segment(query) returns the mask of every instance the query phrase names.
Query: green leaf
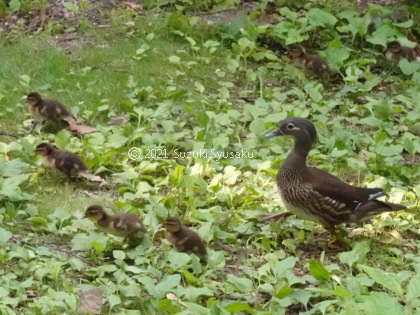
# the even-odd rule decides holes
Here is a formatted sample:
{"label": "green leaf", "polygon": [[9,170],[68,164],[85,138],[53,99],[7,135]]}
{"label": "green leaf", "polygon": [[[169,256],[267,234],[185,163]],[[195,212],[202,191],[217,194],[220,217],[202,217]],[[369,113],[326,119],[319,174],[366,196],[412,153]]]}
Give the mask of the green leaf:
{"label": "green leaf", "polygon": [[180,57],[176,56],[170,56],[169,58],[169,62],[175,64],[179,64],[180,62]]}
{"label": "green leaf", "polygon": [[318,260],[311,260],[309,263],[309,267],[312,275],[313,275],[315,279],[322,280],[329,280],[330,278],[329,272],[328,272]]}
{"label": "green leaf", "polygon": [[175,274],[173,275],[169,275],[165,276],[163,280],[159,283],[156,285],[156,289],[160,292],[162,296],[165,294],[169,291],[175,288],[180,285],[181,277],[179,274]]}
{"label": "green leaf", "polygon": [[79,7],[75,4],[69,2],[65,2],[63,3],[64,7],[65,7],[75,13],[78,13],[79,9]]}
{"label": "green leaf", "polygon": [[111,253],[113,253],[113,257],[118,260],[124,260],[126,256],[124,252],[120,250],[115,250]]}
{"label": "green leaf", "polygon": [[364,315],[365,314],[403,315],[405,314],[404,309],[399,300],[393,297],[386,293],[382,292],[372,292],[367,296],[361,296],[359,299],[363,300],[360,304],[362,307]]}
{"label": "green leaf", "polygon": [[55,145],[59,148],[63,149],[67,148],[70,143],[70,135],[68,131],[64,129],[63,129],[55,135]]}
{"label": "green leaf", "polygon": [[350,292],[346,290],[341,286],[337,286],[333,292],[334,295],[341,297],[348,298],[352,298],[353,296]]}
{"label": "green leaf", "polygon": [[324,27],[328,25],[330,26],[334,26],[337,22],[338,20],[331,14],[327,12],[317,8],[312,8],[307,14],[309,20],[311,24]]}
{"label": "green leaf", "polygon": [[177,302],[172,300],[167,299],[164,299],[160,300],[157,307],[161,310],[170,314],[174,314],[178,313],[182,311],[182,309],[178,304],[177,306]]}
{"label": "green leaf", "polygon": [[242,278],[229,274],[227,277],[227,282],[231,283],[232,285],[236,287],[236,289],[243,293],[244,293],[252,291],[253,285],[252,281],[251,280],[246,278]]}
{"label": "green leaf", "polygon": [[6,229],[0,227],[0,244],[2,245],[6,243],[12,236],[12,233],[7,230],[4,230]]}
{"label": "green leaf", "polygon": [[402,288],[395,278],[396,277],[392,274],[386,273],[382,270],[380,269],[374,268],[364,265],[358,265],[358,268],[362,270],[369,275],[369,277],[373,279],[374,281],[397,294],[398,296],[402,296],[403,292]]}
{"label": "green leaf", "polygon": [[305,83],[304,89],[315,102],[319,102],[323,98],[321,93],[322,87],[322,86],[320,83],[316,82],[310,82],[306,84]]}
{"label": "green leaf", "polygon": [[112,294],[107,297],[107,298],[109,305],[111,309],[115,306],[121,304],[121,300],[119,296],[114,294]]}
{"label": "green leaf", "polygon": [[395,26],[403,28],[410,28],[412,27],[414,23],[412,19],[410,19],[406,21],[401,23],[394,23],[394,27]]}
{"label": "green leaf", "polygon": [[263,135],[266,131],[266,129],[264,125],[264,120],[261,118],[257,118],[252,121],[249,127],[250,131],[256,135],[259,136]]}
{"label": "green leaf", "polygon": [[352,251],[340,253],[338,256],[339,260],[343,263],[351,267],[357,262],[362,262],[366,255],[370,250],[369,244],[366,240],[362,242],[357,242]]}
{"label": "green leaf", "polygon": [[191,257],[189,254],[176,252],[174,251],[170,251],[168,254],[167,259],[170,264],[170,265],[174,270],[178,270],[184,267],[191,261]]}
{"label": "green leaf", "polygon": [[203,296],[213,296],[215,295],[215,291],[208,287],[196,288],[198,287],[187,287],[186,289],[185,287],[184,294],[185,298],[190,301],[194,301],[197,300],[198,297]]}
{"label": "green leaf", "polygon": [[9,7],[13,13],[19,11],[21,6],[21,4],[20,0],[11,0],[9,3]]}
{"label": "green leaf", "polygon": [[26,163],[25,163],[18,158],[10,161],[5,164],[4,173],[3,171],[3,176],[7,177],[11,176],[15,176],[23,173],[24,169],[25,171],[29,165]]}
{"label": "green leaf", "polygon": [[413,301],[420,297],[420,273],[417,273],[417,274],[413,276],[408,284],[407,288],[407,292],[406,297],[408,301]]}
{"label": "green leaf", "polygon": [[128,138],[123,136],[119,134],[112,134],[112,135],[108,137],[108,141],[106,143],[107,146],[113,148],[117,149],[122,147],[125,145],[128,140]]}
{"label": "green leaf", "polygon": [[30,174],[22,174],[16,176],[10,177],[5,179],[1,185],[0,194],[9,198],[13,201],[17,201],[22,200],[29,199],[20,193],[20,190],[18,186],[29,178]]}
{"label": "green leaf", "polygon": [[252,308],[248,305],[249,304],[236,302],[237,303],[232,303],[225,306],[224,309],[230,313],[231,314],[235,314],[239,312],[246,312],[253,313]]}
{"label": "green leaf", "polygon": [[404,58],[399,61],[399,66],[404,75],[411,75],[420,70],[420,62],[411,62]]}
{"label": "green leaf", "polygon": [[275,296],[280,299],[282,299],[290,295],[293,291],[293,289],[288,285],[286,284],[282,286],[279,291],[275,293]]}
{"label": "green leaf", "polygon": [[187,270],[183,270],[182,273],[187,281],[189,283],[193,283],[197,282],[197,278],[190,272]]}
{"label": "green leaf", "polygon": [[296,257],[292,257],[292,256],[277,262],[274,267],[273,270],[274,273],[277,278],[285,277],[286,273],[287,270],[291,270],[295,265],[298,259]]}

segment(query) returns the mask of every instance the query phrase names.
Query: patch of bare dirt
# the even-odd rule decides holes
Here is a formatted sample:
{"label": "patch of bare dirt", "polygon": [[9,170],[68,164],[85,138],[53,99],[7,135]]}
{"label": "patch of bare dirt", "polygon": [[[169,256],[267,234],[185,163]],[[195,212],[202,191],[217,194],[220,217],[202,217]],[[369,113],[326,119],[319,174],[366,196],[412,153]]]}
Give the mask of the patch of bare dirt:
{"label": "patch of bare dirt", "polygon": [[100,27],[103,20],[102,15],[103,11],[109,11],[121,7],[134,12],[139,12],[143,10],[143,7],[139,0],[127,1],[103,0],[83,0],[83,6],[79,0],[50,0],[45,8],[34,2],[30,8],[26,11],[22,8],[11,15],[6,14],[0,18],[0,26],[6,32],[10,32],[17,30],[29,33],[37,31],[39,29],[49,29],[53,32],[61,33],[74,31],[79,27],[82,20],[86,19],[90,22]]}

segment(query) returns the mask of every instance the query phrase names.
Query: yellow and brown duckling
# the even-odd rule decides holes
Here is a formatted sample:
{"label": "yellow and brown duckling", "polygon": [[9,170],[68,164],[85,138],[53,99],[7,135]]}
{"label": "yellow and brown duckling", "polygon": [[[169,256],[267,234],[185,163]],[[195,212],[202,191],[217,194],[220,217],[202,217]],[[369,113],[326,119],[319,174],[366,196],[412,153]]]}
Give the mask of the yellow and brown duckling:
{"label": "yellow and brown duckling", "polygon": [[393,41],[389,43],[384,51],[385,55],[388,60],[397,61],[398,61],[405,58],[409,61],[420,61],[420,46],[419,48],[418,44],[416,48],[412,48],[404,46],[403,46],[397,41]]}
{"label": "yellow and brown duckling", "polygon": [[54,100],[50,99],[43,99],[40,94],[36,92],[32,92],[27,95],[26,102],[28,104],[29,110],[35,119],[46,120],[71,118],[76,119],[62,104]]}
{"label": "yellow and brown duckling", "polygon": [[307,54],[304,49],[304,48],[296,44],[288,46],[288,52],[299,65],[306,70],[316,77],[321,78],[323,77],[331,71],[326,61],[317,55],[311,54]]}
{"label": "yellow and brown duckling", "polygon": [[43,162],[44,166],[49,167],[54,167],[70,177],[78,176],[80,172],[84,172],[88,170],[87,166],[84,163],[79,156],[69,151],[65,150],[58,149],[55,145],[48,143],[42,143],[37,146],[35,150],[35,154],[43,156]]}
{"label": "yellow and brown duckling", "polygon": [[201,262],[206,262],[207,253],[206,248],[204,243],[197,233],[189,229],[189,228],[182,224],[181,220],[177,217],[168,217],[163,224],[164,228],[166,229],[164,233],[166,238],[175,248],[178,252],[189,253],[193,253],[199,257]]}
{"label": "yellow and brown duckling", "polygon": [[[334,226],[344,223],[358,223],[381,213],[406,209],[405,206],[378,200],[376,199],[386,195],[382,188],[365,188],[353,186],[322,170],[307,166],[306,161],[307,156],[317,137],[316,129],[313,123],[305,118],[291,117],[282,121],[276,130],[268,133],[265,137],[288,136],[294,138],[294,146],[279,170],[277,176],[277,186],[284,204],[288,211],[303,219],[320,223],[327,229],[334,230]],[[272,218],[281,219],[288,215],[288,212],[268,216]]]}
{"label": "yellow and brown duckling", "polygon": [[90,220],[95,221],[96,226],[100,231],[121,237],[133,239],[141,234],[148,233],[137,213],[126,213],[111,215],[106,212],[102,206],[98,205],[92,205],[87,208],[85,212],[85,218],[89,218]]}

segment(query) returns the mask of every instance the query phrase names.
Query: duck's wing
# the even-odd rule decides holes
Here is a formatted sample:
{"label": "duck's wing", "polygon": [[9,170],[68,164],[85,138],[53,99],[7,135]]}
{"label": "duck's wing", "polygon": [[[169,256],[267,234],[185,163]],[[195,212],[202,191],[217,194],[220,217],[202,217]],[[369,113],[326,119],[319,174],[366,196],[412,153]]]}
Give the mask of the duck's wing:
{"label": "duck's wing", "polygon": [[345,207],[340,207],[354,211],[364,203],[370,200],[374,200],[377,198],[385,195],[384,191],[380,188],[364,188],[352,186],[342,181],[338,178],[322,170],[315,168],[308,168],[308,179],[313,190],[325,197],[331,199],[331,201],[345,205]]}

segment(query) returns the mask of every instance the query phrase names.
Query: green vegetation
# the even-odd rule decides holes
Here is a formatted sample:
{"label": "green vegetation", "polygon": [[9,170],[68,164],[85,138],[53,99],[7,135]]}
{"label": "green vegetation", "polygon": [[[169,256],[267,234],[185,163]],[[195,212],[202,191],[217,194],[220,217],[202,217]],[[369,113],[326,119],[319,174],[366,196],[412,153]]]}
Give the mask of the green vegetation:
{"label": "green vegetation", "polygon": [[[104,12],[107,28],[99,28],[86,21],[78,23],[72,40],[66,40],[66,33],[57,35],[46,20],[44,29],[26,35],[19,29],[1,33],[0,98],[2,131],[24,133],[30,115],[22,98],[32,90],[59,101],[99,131],[76,138],[64,130],[56,135],[45,133],[38,127],[32,134],[18,139],[0,136],[0,314],[76,314],[80,300],[76,292],[98,287],[104,300],[102,314],[349,314],[416,314],[420,312],[419,169],[420,63],[401,60],[398,64],[386,61],[382,52],[388,41],[395,38],[408,45],[420,32],[419,21],[410,18],[412,7],[400,14],[405,20],[396,20],[392,9],[373,5],[366,13],[361,13],[349,3],[323,1],[322,9],[316,1],[267,1],[254,3],[250,13],[225,24],[214,23],[213,14],[187,15],[183,13],[194,11],[194,1],[148,1],[142,15],[127,9]],[[310,163],[355,185],[384,188],[389,194],[388,201],[405,204],[409,210],[379,216],[362,226],[350,229],[349,249],[333,250],[320,225],[293,217],[280,224],[261,222],[261,213],[284,211],[275,183],[275,174],[292,145],[291,139],[267,139],[262,136],[289,115],[310,118],[318,127],[319,139],[309,156]],[[114,212],[138,212],[151,233],[158,232],[160,223],[168,216],[181,216],[207,242],[209,250],[208,265],[201,266],[197,257],[175,252],[165,239],[159,245],[150,233],[136,248],[130,248],[119,238],[97,232],[91,221],[82,218],[85,207],[98,202]],[[108,191],[85,181],[69,181],[54,170],[45,170],[33,152],[35,145],[52,139],[57,146],[78,153],[94,173],[103,176],[113,186]],[[304,41],[303,45],[322,55],[336,72],[336,76],[324,84],[315,80],[294,65],[282,51],[274,52],[260,42],[283,46]],[[239,1],[200,1],[200,9],[214,10],[234,5]],[[213,158],[211,148],[218,152],[249,152],[253,158]],[[175,158],[179,152],[198,151],[208,149],[208,158]],[[110,118],[128,113],[129,123],[109,125]],[[0,1],[0,8],[10,15],[12,6],[26,1]],[[134,161],[127,154],[131,147],[139,148],[143,155]],[[262,23],[265,12],[271,12],[276,24]],[[159,153],[169,159],[156,158]]]}

